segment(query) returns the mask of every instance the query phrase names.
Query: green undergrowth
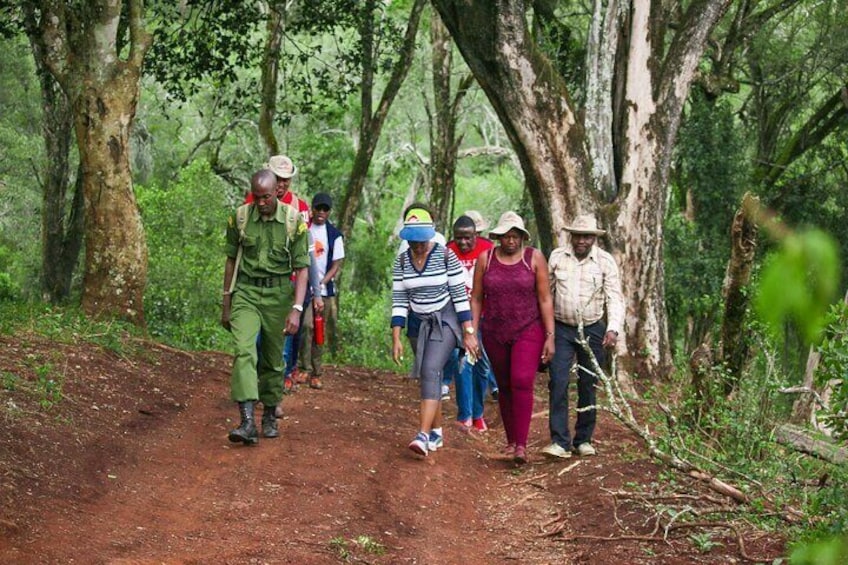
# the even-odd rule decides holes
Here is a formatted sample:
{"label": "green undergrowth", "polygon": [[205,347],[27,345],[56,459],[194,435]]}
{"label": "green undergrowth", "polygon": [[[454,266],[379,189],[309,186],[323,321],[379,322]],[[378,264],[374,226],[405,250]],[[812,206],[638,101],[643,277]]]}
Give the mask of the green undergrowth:
{"label": "green undergrowth", "polygon": [[140,347],[136,339],[144,337],[143,331],[129,323],[117,321],[99,321],[87,318],[78,308],[54,306],[33,302],[8,302],[0,302],[0,334],[11,335],[34,334],[58,343],[77,344],[82,342],[94,344],[120,355],[128,355],[134,353]]}
{"label": "green undergrowth", "polygon": [[[725,376],[720,368],[714,368],[707,379],[711,387],[717,387],[709,403],[694,394],[686,371],[681,371],[675,380],[652,387],[643,394],[649,407],[670,406],[670,416],[650,407],[644,416],[648,426],[656,435],[660,449],[679,456],[704,471],[737,488],[750,497],[751,503],[738,507],[740,517],[762,529],[786,535],[787,557],[797,551],[800,557],[791,559],[791,563],[816,563],[805,558],[807,546],[823,547],[822,551],[835,551],[846,546],[826,542],[845,536],[848,530],[848,466],[831,463],[793,450],[777,442],[774,433],[777,426],[788,421],[794,397],[781,393],[780,389],[790,385],[791,377],[779,373],[767,349],[763,348],[739,381],[739,388],[729,399],[717,392]],[[681,475],[670,469],[661,476],[667,485],[681,481]],[[707,545],[710,540],[692,540],[696,544]]]}

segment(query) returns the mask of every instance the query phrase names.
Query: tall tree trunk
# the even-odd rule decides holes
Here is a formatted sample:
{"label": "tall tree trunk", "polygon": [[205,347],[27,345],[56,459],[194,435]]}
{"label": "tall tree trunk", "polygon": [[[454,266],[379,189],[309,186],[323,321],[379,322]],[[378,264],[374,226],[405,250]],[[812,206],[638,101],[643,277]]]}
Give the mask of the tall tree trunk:
{"label": "tall tree trunk", "polygon": [[[86,252],[82,306],[87,314],[97,317],[116,317],[144,326],[143,294],[147,277],[147,253],[145,236],[133,190],[129,161],[129,133],[136,111],[142,62],[152,37],[144,27],[142,0],[128,0],[128,29],[121,25],[122,2],[100,0],[83,3],[66,4],[60,1],[41,1],[41,30],[47,50],[47,65],[67,94],[72,108],[81,164],[85,214]],[[123,29],[129,31],[129,53],[126,60],[120,59]]]}
{"label": "tall tree trunk", "polygon": [[752,273],[758,238],[758,227],[751,212],[759,206],[758,199],[747,192],[743,197],[741,206],[734,218],[731,227],[731,256],[728,262],[722,293],[724,304],[724,310],[720,335],[719,350],[715,360],[727,368],[722,390],[725,396],[730,396],[738,386],[742,370],[748,355],[748,342],[744,335],[745,313],[749,304],[747,289]]}
{"label": "tall tree trunk", "polygon": [[532,201],[543,248],[549,249],[567,222],[580,212],[593,212],[596,207],[596,197],[593,193],[584,133],[575,113],[565,83],[551,63],[534,44],[526,25],[525,3],[505,0],[467,2],[438,0],[434,2],[465,60],[496,112],[517,154]]}
{"label": "tall tree trunk", "polygon": [[[608,241],[620,264],[627,305],[626,328],[628,344],[624,367],[650,377],[666,373],[671,364],[664,299],[662,231],[670,163],[683,105],[708,37],[729,0],[694,0],[676,23],[674,38],[664,38],[665,16],[661,2],[630,0],[627,6],[631,24],[625,36],[596,45],[597,72],[617,71],[612,79],[602,75],[593,87],[590,127],[612,127],[612,143],[607,132],[593,135],[592,156],[608,164],[617,160],[603,152],[616,151],[620,164],[615,183],[592,174],[609,174],[609,167],[594,165],[588,151],[587,133],[579,121],[565,81],[530,37],[526,22],[529,3],[504,0],[433,0],[461,53],[494,107],[518,155],[533,203],[543,247],[561,239],[561,229],[579,212],[597,213],[610,231]],[[603,29],[620,33],[623,9],[609,4]],[[608,98],[596,91],[609,83],[617,92]],[[613,186],[619,191],[603,210],[598,202],[608,200]],[[599,120],[602,112],[613,113],[613,120]],[[613,108],[599,108],[598,104],[612,104]]]}
{"label": "tall tree trunk", "polygon": [[269,156],[279,154],[279,144],[273,129],[276,107],[280,50],[283,33],[283,14],[284,6],[280,3],[272,1],[268,5],[269,10],[266,28],[266,37],[261,68],[261,100],[258,129],[268,151]]}
{"label": "tall tree trunk", "polygon": [[69,297],[73,273],[77,265],[83,237],[83,202],[81,185],[78,181],[71,191],[72,197],[68,202],[69,178],[69,160],[73,128],[73,117],[68,99],[46,65],[46,46],[38,28],[38,21],[34,7],[30,2],[22,5],[24,17],[24,25],[33,53],[42,96],[42,125],[46,156],[44,181],[42,187],[41,233],[42,237],[42,276],[41,283],[43,299],[53,303],[60,303]]}
{"label": "tall tree trunk", "polygon": [[430,154],[430,175],[431,201],[438,230],[447,234],[451,227],[455,197],[455,177],[459,146],[463,137],[456,134],[459,108],[462,99],[473,81],[473,75],[467,75],[460,81],[454,98],[451,81],[453,73],[452,40],[438,13],[434,10],[431,17],[431,29],[432,61],[434,104],[434,115],[431,119]]}
{"label": "tall tree trunk", "polygon": [[339,227],[343,233],[352,233],[354,219],[358,210],[369,168],[387,115],[410,69],[415,48],[415,41],[422,12],[427,3],[427,0],[415,0],[411,10],[401,52],[375,111],[372,112],[373,100],[372,100],[374,69],[373,56],[373,32],[374,0],[367,0],[360,34],[364,52],[359,141],[353,167],[348,181],[339,216]]}

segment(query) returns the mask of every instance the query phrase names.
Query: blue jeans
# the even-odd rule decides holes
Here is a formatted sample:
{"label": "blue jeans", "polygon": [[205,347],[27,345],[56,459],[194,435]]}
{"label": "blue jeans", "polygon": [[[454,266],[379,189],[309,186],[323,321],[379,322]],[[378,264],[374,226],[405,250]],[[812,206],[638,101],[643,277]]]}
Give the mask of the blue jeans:
{"label": "blue jeans", "polygon": [[[481,345],[482,357],[473,365],[469,364],[464,357],[456,381],[456,401],[458,411],[457,420],[464,421],[470,418],[474,419],[481,418],[484,412],[484,398],[490,382],[495,380],[488,357],[482,347],[482,335],[478,333],[478,341]],[[495,382],[493,390],[498,388]]]}
{"label": "blue jeans", "polygon": [[[557,321],[555,327],[555,353],[550,368],[549,394],[550,404],[549,427],[552,442],[567,450],[572,450],[572,441],[569,426],[568,388],[571,369],[575,356],[580,366],[591,368],[588,354],[578,342],[577,328]],[[596,409],[577,413],[573,448],[591,441],[596,422]],[[584,333],[591,349],[599,364],[603,366],[606,354],[602,345],[606,329],[604,321],[599,321],[584,327]],[[578,373],[578,408],[596,405],[595,376],[580,369]]]}
{"label": "blue jeans", "polygon": [[285,362],[285,375],[286,377],[290,376],[293,371],[297,366],[297,354],[298,348],[300,331],[296,335],[287,335],[286,337],[283,355]]}

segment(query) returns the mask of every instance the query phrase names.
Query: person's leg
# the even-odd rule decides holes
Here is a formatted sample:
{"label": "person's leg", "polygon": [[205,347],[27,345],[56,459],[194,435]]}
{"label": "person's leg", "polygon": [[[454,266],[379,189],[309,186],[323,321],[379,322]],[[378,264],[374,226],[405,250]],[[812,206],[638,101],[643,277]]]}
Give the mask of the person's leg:
{"label": "person's leg", "polygon": [[[472,367],[465,359],[462,363],[461,368],[456,372],[455,385],[457,412],[456,420],[464,425],[468,425],[472,417],[472,400],[473,396]],[[455,363],[459,364],[459,357],[461,350],[456,348],[452,354],[456,359]]]}
{"label": "person's leg", "polygon": [[442,370],[457,342],[453,334],[446,327],[442,333],[443,341],[430,340],[423,344],[423,349],[417,352],[421,357],[420,387],[421,397],[419,413],[419,431],[408,447],[415,453],[426,456],[430,451],[442,446],[441,429],[442,424],[441,395],[441,386]]}
{"label": "person's leg", "polygon": [[[577,356],[579,365],[588,369],[588,371],[578,370],[578,408],[596,406],[596,388],[597,378],[593,373],[594,369],[588,354],[582,347],[578,346]],[[574,438],[574,449],[581,444],[591,442],[596,423],[597,411],[593,409],[586,411],[578,412]],[[605,325],[602,321],[583,328],[589,342],[590,348],[599,363],[602,367],[605,360],[605,352],[602,345],[605,332]]]}
{"label": "person's leg", "polygon": [[259,355],[257,348],[257,336],[260,332],[260,315],[254,302],[258,299],[253,296],[259,289],[240,289],[233,295],[231,313],[231,333],[234,338],[235,344],[233,365],[231,377],[231,397],[234,402],[255,401],[259,398],[257,379],[257,363]]}
{"label": "person's leg", "polygon": [[428,340],[425,344],[424,352],[418,351],[422,358],[422,362],[420,383],[421,391],[420,432],[428,433],[432,427],[441,427],[441,393],[440,386],[442,371],[456,344],[455,335],[447,328],[443,328],[442,335],[442,341]]}
{"label": "person's leg", "polygon": [[498,403],[508,445],[515,445],[512,404],[512,392],[510,382],[510,347],[491,339],[484,335],[483,340],[493,372],[497,381],[500,391]]}
{"label": "person's leg", "polygon": [[314,311],[312,306],[312,302],[310,299],[303,313],[301,327],[299,333],[300,335],[298,347],[297,362],[299,375],[303,376],[311,371],[314,351],[313,347],[314,325]]}
{"label": "person's leg", "polygon": [[481,354],[472,367],[471,376],[472,391],[471,410],[471,415],[474,420],[482,418],[484,413],[484,399],[487,387],[487,374],[491,372],[489,360],[482,345],[482,335],[478,330],[478,339],[480,344]]}
{"label": "person's leg", "polygon": [[543,326],[535,324],[521,333],[512,348],[510,368],[510,382],[513,410],[514,437],[517,448],[521,446],[526,448],[533,408],[535,377],[544,344],[545,337]]}
{"label": "person's leg", "polygon": [[571,435],[569,429],[568,389],[571,369],[575,352],[574,327],[556,321],[555,330],[555,353],[549,369],[549,429],[552,442],[558,445],[567,451],[571,451]]}
{"label": "person's leg", "polygon": [[332,335],[328,326],[336,324],[333,320],[337,319],[337,304],[336,297],[323,297],[324,307],[323,317],[325,321],[325,343],[320,345],[318,344],[313,344],[312,351],[312,356],[311,367],[313,377],[319,377],[323,376],[323,354],[327,345],[326,340]]}
{"label": "person's leg", "polygon": [[282,361],[285,338],[283,332],[285,325],[285,320],[291,308],[292,290],[290,286],[285,285],[280,287],[265,289],[259,311],[261,322],[262,345],[258,364],[259,382],[259,398],[265,406],[276,406],[280,401],[282,396],[284,367]]}
{"label": "person's leg", "polygon": [[449,398],[449,390],[450,386],[454,381],[459,371],[458,364],[458,350],[454,350],[442,370],[441,393],[441,400],[445,400]]}

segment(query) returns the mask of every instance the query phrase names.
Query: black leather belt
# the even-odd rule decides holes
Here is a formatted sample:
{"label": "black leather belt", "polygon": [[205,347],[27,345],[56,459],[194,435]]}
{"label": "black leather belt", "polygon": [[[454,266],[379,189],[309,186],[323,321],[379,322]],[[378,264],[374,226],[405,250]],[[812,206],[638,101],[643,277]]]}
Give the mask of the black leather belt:
{"label": "black leather belt", "polygon": [[289,280],[289,278],[281,276],[263,277],[249,277],[240,273],[238,277],[238,282],[264,288],[280,286]]}

